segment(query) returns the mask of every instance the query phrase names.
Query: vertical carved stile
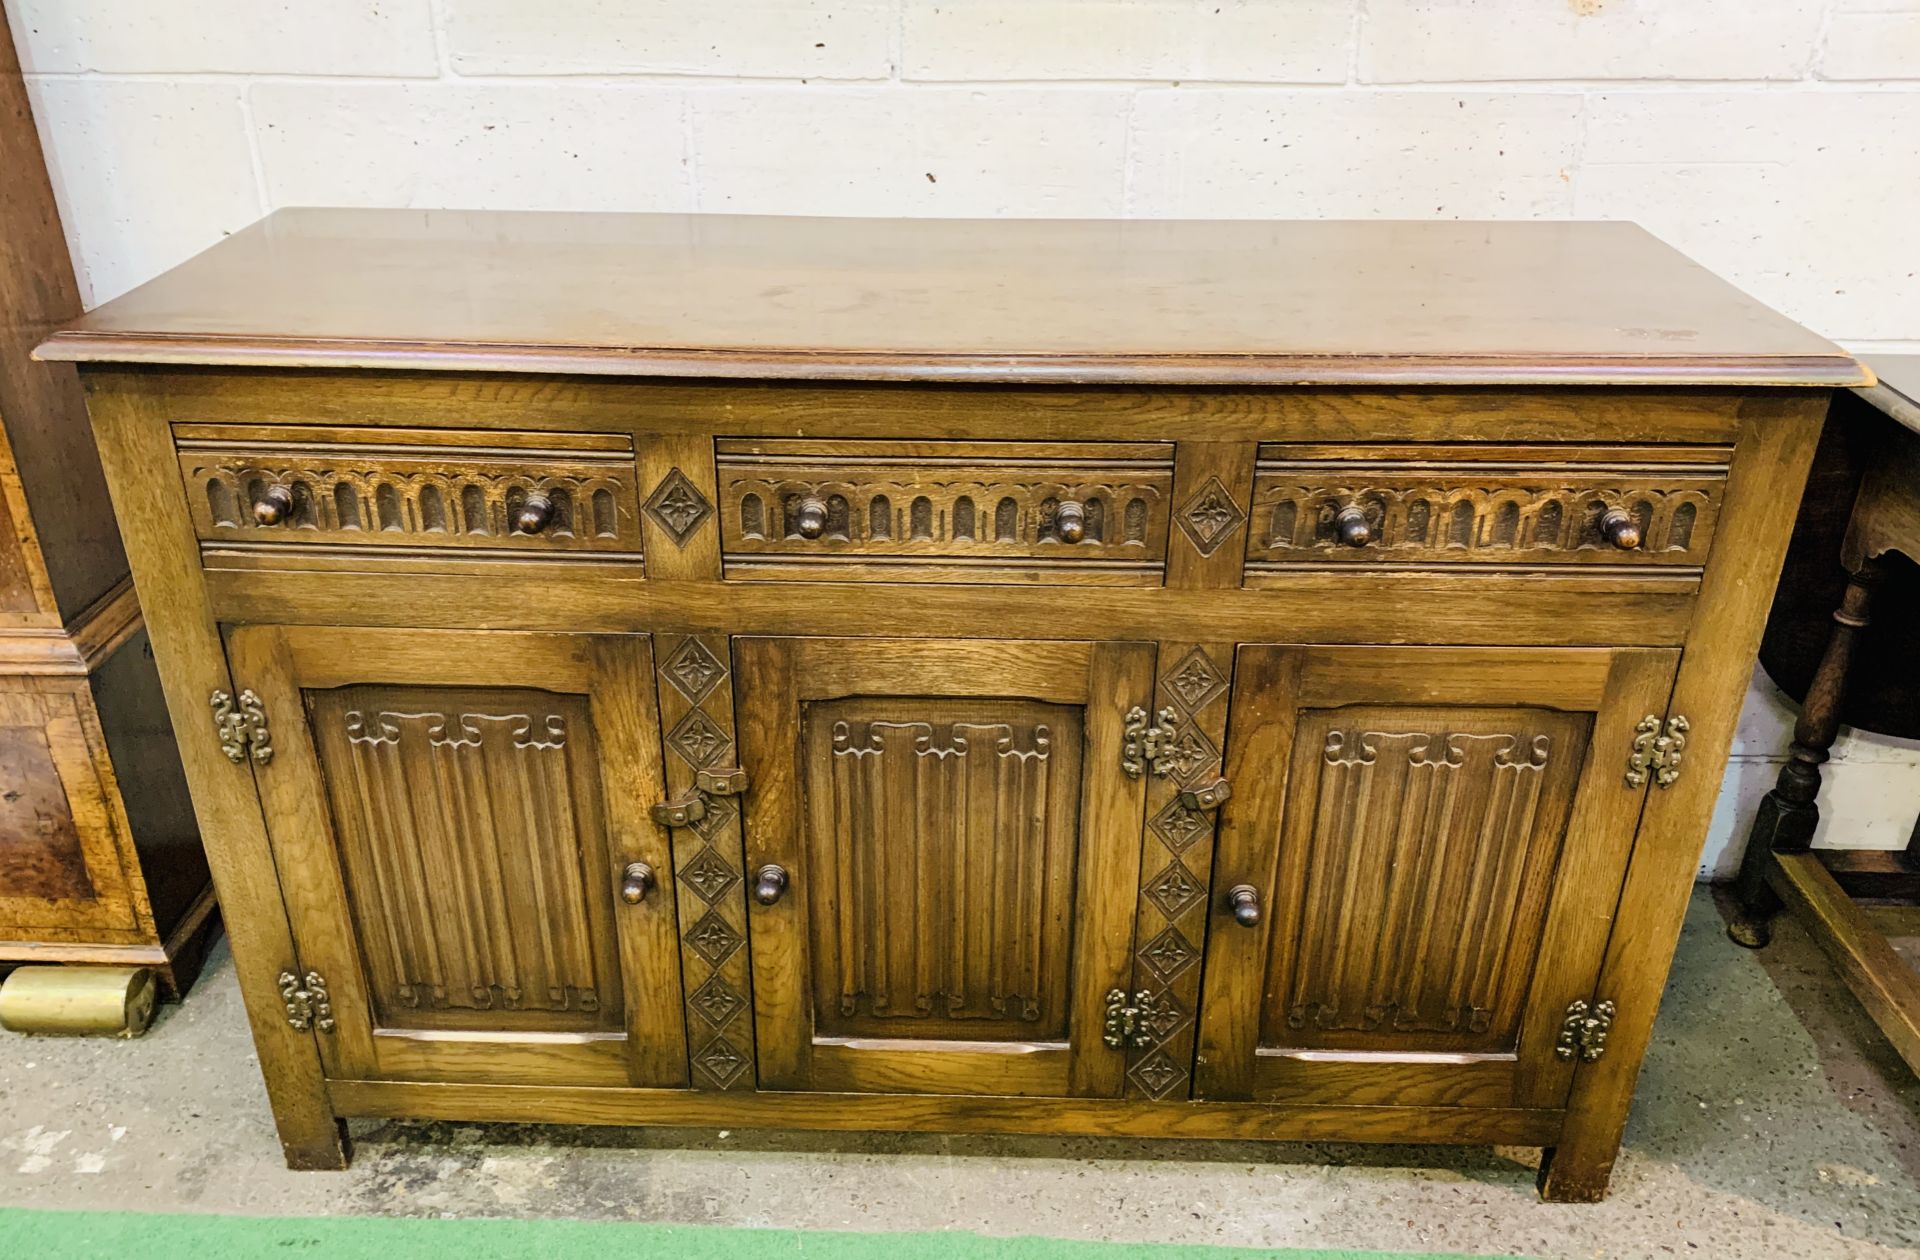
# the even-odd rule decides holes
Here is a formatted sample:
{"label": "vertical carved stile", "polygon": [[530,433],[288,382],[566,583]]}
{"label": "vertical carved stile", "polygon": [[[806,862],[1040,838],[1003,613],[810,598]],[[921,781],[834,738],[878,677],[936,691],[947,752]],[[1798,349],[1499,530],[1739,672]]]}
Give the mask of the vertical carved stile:
{"label": "vertical carved stile", "polygon": [[[701,821],[672,831],[672,848],[682,940],[682,973],[688,1008],[687,1030],[690,1073],[695,1089],[753,1089],[754,1035],[750,1013],[746,910],[747,883],[739,804],[729,797],[713,797]],[[669,796],[690,791],[698,769],[734,763],[737,755],[729,645],[724,635],[668,635],[657,636],[658,690],[662,730],[667,732],[665,770]]]}
{"label": "vertical carved stile", "polygon": [[1184,1097],[1189,1091],[1201,973],[1199,964],[1207,928],[1216,812],[1187,810],[1178,802],[1180,789],[1216,771],[1225,741],[1232,649],[1230,644],[1161,643],[1159,651],[1160,675],[1152,708],[1156,714],[1169,707],[1178,715],[1181,734],[1170,776],[1147,775],[1147,831],[1136,922],[1136,954],[1132,990],[1154,996],[1153,1011],[1143,1023],[1141,1043],[1128,1048],[1127,1092],[1130,1097],[1156,1099]]}

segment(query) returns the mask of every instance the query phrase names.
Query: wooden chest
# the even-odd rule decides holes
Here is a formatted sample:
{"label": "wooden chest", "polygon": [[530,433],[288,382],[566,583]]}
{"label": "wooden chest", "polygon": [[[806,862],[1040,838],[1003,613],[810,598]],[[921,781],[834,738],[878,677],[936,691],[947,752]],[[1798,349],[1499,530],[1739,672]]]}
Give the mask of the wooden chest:
{"label": "wooden chest", "polygon": [[67,1001],[58,1011],[29,1000],[0,1003],[7,1026],[43,1030],[65,1026],[60,1010],[141,1033],[153,1007],[127,992],[152,994],[151,970],[170,999],[191,985],[219,918],[153,660],[87,421],[82,389],[71,366],[32,362],[31,350],[52,329],[78,316],[82,304],[12,40],[0,13],[0,373],[0,975],[24,963],[110,968],[60,977]]}
{"label": "wooden chest", "polygon": [[1549,1198],[1604,1192],[1828,390],[1864,379],[1856,363],[1626,225],[959,222],[285,211],[51,339],[41,354],[84,361],[93,416],[186,760],[290,1163],[339,1167],[343,1115],[1541,1145]]}

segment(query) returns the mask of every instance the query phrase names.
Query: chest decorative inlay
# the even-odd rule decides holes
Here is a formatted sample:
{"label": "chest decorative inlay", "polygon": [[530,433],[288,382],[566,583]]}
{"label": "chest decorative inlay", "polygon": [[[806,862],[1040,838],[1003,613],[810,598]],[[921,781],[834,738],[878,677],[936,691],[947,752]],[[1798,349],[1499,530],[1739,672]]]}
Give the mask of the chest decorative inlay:
{"label": "chest decorative inlay", "polygon": [[1301,718],[1299,739],[1318,741],[1310,772],[1318,781],[1291,803],[1284,843],[1299,843],[1297,910],[1277,915],[1294,933],[1275,932],[1276,948],[1291,954],[1285,976],[1284,1029],[1269,1029],[1271,1044],[1300,1047],[1490,1049],[1510,1044],[1544,918],[1544,890],[1556,859],[1587,732],[1586,720],[1545,710],[1406,709],[1311,711]]}
{"label": "chest decorative inlay", "polygon": [[1230,493],[1217,477],[1212,477],[1182,508],[1177,519],[1182,530],[1202,555],[1212,555],[1244,521],[1245,515]]}
{"label": "chest decorative inlay", "polygon": [[647,501],[646,510],[672,538],[677,545],[683,546],[710,514],[713,507],[706,498],[678,468],[674,468],[659,484]]}
{"label": "chest decorative inlay", "polygon": [[485,1026],[539,1028],[616,1026],[620,1004],[606,920],[611,892],[598,877],[603,843],[592,750],[574,745],[591,738],[582,699],[534,692],[427,688],[359,687],[308,693],[318,752],[325,767],[348,885],[382,1023],[390,1027],[459,1027],[485,1014]]}

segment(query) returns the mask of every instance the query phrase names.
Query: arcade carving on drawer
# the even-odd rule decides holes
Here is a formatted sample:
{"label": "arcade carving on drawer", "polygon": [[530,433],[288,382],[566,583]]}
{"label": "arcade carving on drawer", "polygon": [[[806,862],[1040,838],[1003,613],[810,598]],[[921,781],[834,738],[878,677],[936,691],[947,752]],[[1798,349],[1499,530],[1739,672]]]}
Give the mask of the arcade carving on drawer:
{"label": "arcade carving on drawer", "polygon": [[1718,446],[1563,447],[1471,445],[1341,447],[1267,442],[1258,448],[1247,559],[1248,578],[1301,566],[1475,564],[1525,566],[1578,564],[1656,566],[1663,572],[1697,572],[1707,557],[1725,484],[1729,448]]}
{"label": "arcade carving on drawer", "polygon": [[195,424],[176,426],[175,437],[193,523],[204,545],[290,547],[378,547],[432,551],[458,550],[464,555],[550,553],[600,558],[639,555],[642,549],[635,460],[630,437],[614,434],[480,432]]}
{"label": "arcade carving on drawer", "polygon": [[721,439],[717,444],[725,570],[727,578],[973,582],[1045,580],[1112,585],[1159,585],[1164,571],[1173,476],[1171,443],[884,442]]}

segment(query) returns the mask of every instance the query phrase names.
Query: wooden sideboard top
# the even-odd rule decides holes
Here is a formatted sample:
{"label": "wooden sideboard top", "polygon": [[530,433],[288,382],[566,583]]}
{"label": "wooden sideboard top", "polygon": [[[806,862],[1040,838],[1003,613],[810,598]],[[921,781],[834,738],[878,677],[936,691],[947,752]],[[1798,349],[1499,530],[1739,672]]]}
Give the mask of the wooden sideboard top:
{"label": "wooden sideboard top", "polygon": [[945,220],[306,209],[281,211],[87,316],[40,347],[42,358],[99,362],[522,371],[751,378],[1221,384],[1374,384],[1859,385],[1872,379],[1847,353],[1755,301],[1630,223]]}

